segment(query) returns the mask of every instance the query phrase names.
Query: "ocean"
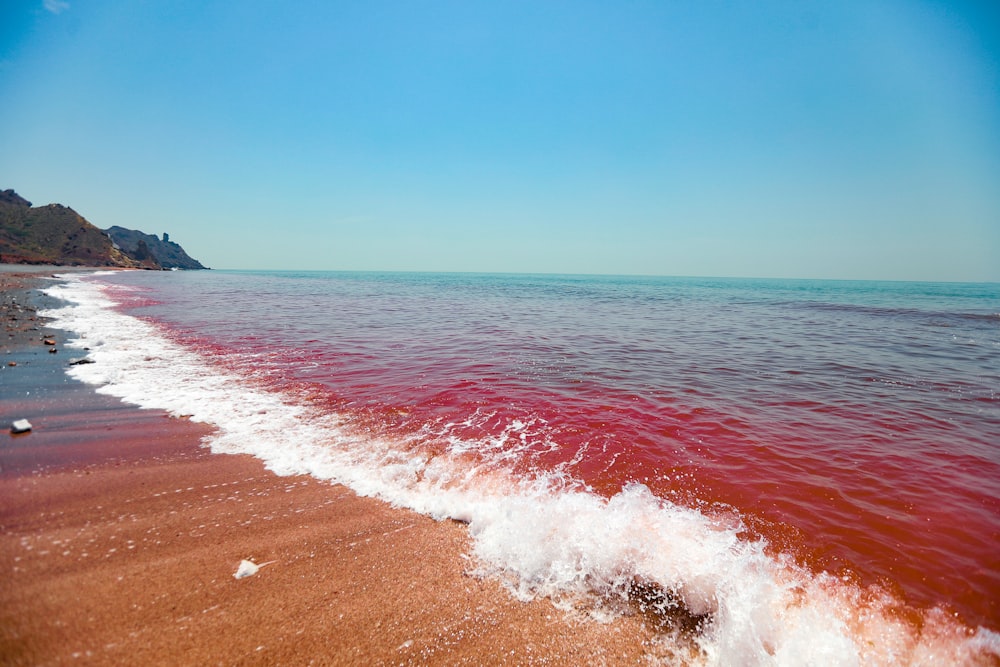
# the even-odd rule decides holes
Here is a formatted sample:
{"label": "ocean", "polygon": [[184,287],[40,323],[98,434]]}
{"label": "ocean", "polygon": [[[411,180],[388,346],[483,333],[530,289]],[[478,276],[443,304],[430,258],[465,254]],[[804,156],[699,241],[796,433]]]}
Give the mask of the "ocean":
{"label": "ocean", "polygon": [[998,664],[1000,654],[1000,284],[473,274],[200,271],[75,274],[46,291],[67,304],[45,314],[76,336],[70,344],[96,363],[69,367],[68,373],[128,402],[214,424],[213,450],[254,454],[279,474],[309,474],[441,519],[465,522],[472,540],[470,573],[499,579],[518,598],[547,597],[557,606],[602,619],[639,610],[654,617],[666,641],[692,646],[705,664]]}

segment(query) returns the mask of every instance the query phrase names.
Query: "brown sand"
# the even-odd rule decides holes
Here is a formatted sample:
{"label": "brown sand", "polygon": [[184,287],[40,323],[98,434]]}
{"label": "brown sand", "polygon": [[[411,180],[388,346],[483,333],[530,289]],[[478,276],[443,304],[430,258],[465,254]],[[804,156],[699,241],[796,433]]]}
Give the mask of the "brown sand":
{"label": "brown sand", "polygon": [[[249,456],[213,455],[198,444],[207,427],[124,405],[64,376],[70,354],[47,352],[40,337],[55,334],[31,319],[12,321],[7,307],[2,315],[10,335],[0,376],[0,414],[5,428],[14,418],[30,418],[35,430],[25,435],[0,434],[0,660],[3,665],[486,664],[633,664],[670,656],[640,614],[600,623],[560,611],[547,601],[518,602],[494,580],[469,576],[468,534],[461,524],[433,520],[307,477],[277,477]],[[23,278],[0,272],[0,294],[28,299]],[[241,558],[267,563],[256,575],[238,580],[233,577]]]}

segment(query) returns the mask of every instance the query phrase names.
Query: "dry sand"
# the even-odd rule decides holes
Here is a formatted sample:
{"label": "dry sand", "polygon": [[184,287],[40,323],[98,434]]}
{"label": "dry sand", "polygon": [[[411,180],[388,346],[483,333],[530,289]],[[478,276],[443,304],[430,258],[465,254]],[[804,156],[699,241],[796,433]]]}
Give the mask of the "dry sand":
{"label": "dry sand", "polygon": [[[66,377],[64,365],[83,354],[62,350],[63,332],[47,331],[25,307],[42,298],[23,289],[39,279],[0,271],[7,342],[0,380],[0,546],[0,665],[484,664],[644,664],[668,651],[640,613],[605,624],[557,609],[548,601],[518,602],[496,580],[471,577],[466,528],[454,522],[439,522],[307,477],[278,477],[249,456],[214,455],[199,444],[208,427],[125,405]],[[253,576],[237,580],[233,576],[242,558],[268,564]],[[33,423],[32,433],[15,436],[5,432],[12,420],[24,417]],[[45,335],[55,336],[55,347],[42,343]]]}

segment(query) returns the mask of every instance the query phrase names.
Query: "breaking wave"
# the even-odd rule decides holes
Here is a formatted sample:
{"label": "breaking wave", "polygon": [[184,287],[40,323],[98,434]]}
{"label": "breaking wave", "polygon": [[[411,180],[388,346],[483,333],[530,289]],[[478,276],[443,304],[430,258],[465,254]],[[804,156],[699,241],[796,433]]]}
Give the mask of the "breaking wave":
{"label": "breaking wave", "polygon": [[215,426],[206,443],[214,452],[253,454],[279,475],[308,474],[437,518],[466,522],[472,541],[475,575],[499,578],[520,600],[545,596],[562,608],[600,619],[623,613],[644,613],[664,637],[695,663],[711,665],[995,664],[1000,658],[1000,634],[967,628],[939,609],[921,613],[916,622],[890,594],[822,573],[807,572],[788,558],[769,552],[766,542],[749,540],[738,517],[714,517],[655,496],[644,484],[631,484],[608,499],[560,471],[517,474],[500,449],[493,459],[484,443],[453,440],[447,448],[422,448],[414,435],[403,441],[353,430],[348,415],[325,410],[297,396],[270,390],[251,378],[221,368],[176,341],[157,324],[118,312],[99,283],[73,276],[45,291],[68,304],[44,313],[56,327],[76,333],[68,346],[84,350],[95,363],[72,366],[67,372],[103,392],[144,408],[154,408]]}

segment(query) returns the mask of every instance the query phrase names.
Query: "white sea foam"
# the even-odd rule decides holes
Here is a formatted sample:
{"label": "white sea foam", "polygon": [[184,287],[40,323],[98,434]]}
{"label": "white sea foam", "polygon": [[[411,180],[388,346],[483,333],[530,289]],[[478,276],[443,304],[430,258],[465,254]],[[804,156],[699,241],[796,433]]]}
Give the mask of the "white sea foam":
{"label": "white sea foam", "polygon": [[[1000,656],[1000,635],[981,629],[972,635],[942,613],[929,613],[920,631],[889,612],[895,601],[823,574],[816,576],[765,552],[763,544],[739,539],[737,528],[654,496],[645,486],[634,484],[608,500],[557,475],[517,479],[496,459],[485,465],[470,464],[466,450],[490,451],[489,443],[451,442],[451,451],[435,456],[411,445],[352,432],[346,419],[260,387],[248,379],[220,369],[201,356],[169,340],[155,325],[117,312],[99,284],[70,275],[46,291],[71,305],[44,313],[58,327],[77,334],[68,346],[87,349],[93,364],[71,366],[68,372],[102,391],[144,408],[157,408],[217,427],[207,441],[215,452],[252,453],[278,474],[306,473],[438,518],[454,518],[468,523],[479,575],[499,577],[522,600],[545,595],[560,605],[607,613],[642,608],[685,629],[674,637],[693,645],[706,665],[782,665],[973,664]],[[527,424],[512,421],[508,436],[517,438]],[[493,446],[501,457],[510,450]]]}

